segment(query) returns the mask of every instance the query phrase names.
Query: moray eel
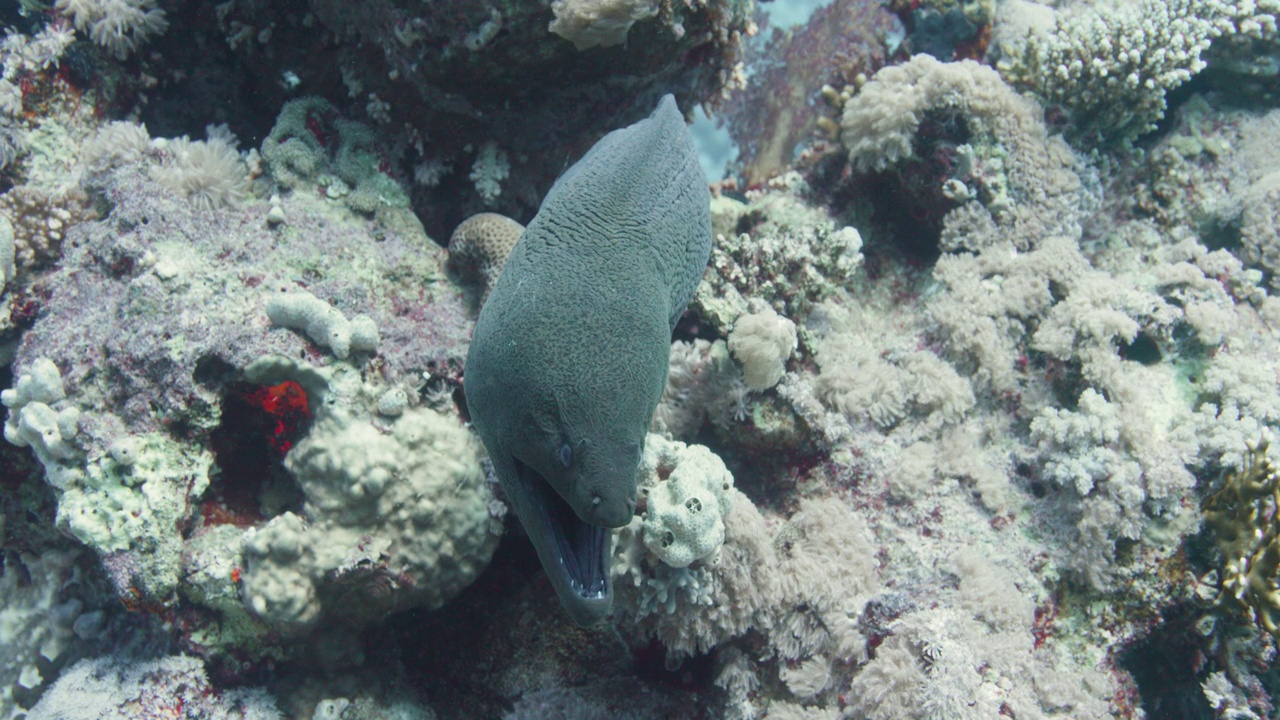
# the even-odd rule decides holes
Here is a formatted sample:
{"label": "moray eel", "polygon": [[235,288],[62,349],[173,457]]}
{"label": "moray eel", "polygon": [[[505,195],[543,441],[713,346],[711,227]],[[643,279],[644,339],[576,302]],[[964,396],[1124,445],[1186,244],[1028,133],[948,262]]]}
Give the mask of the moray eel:
{"label": "moray eel", "polygon": [[488,451],[497,476],[568,613],[578,624],[590,625],[608,614],[612,599],[610,571],[611,529],[626,525],[635,513],[637,468],[650,420],[666,384],[671,335],[706,267],[711,247],[710,192],[689,132],[673,97],[667,94],[650,117],[606,135],[557,180],[513,249],[480,313],[464,368],[464,391],[472,423]]}

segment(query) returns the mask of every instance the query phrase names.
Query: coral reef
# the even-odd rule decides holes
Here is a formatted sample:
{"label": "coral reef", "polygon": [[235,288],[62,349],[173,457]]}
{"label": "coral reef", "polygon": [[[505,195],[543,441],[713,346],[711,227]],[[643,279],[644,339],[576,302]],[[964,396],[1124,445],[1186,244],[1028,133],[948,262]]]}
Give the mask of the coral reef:
{"label": "coral reef", "polygon": [[[498,540],[490,528],[489,493],[479,461],[480,448],[473,437],[454,419],[430,409],[410,408],[397,417],[388,431],[367,420],[325,410],[308,433],[285,457],[285,467],[292,473],[306,499],[300,515],[288,511],[243,534],[244,565],[241,593],[254,615],[294,634],[311,626],[325,614],[368,620],[405,607],[438,607],[472,581],[488,561]],[[315,369],[295,367],[279,358],[266,358],[245,369],[249,377],[312,374]]]}
{"label": "coral reef", "polygon": [[87,33],[93,41],[111,51],[117,58],[122,59],[134,51],[150,37],[162,34],[167,30],[169,24],[164,10],[157,8],[155,0],[58,0],[55,6],[58,11],[73,20],[76,29]]}
{"label": "coral reef", "polygon": [[1274,43],[1277,37],[1277,20],[1280,4],[1267,0],[1256,2],[1176,0],[1172,2],[1144,0],[1133,3],[1100,3],[1091,7],[1084,4],[1058,13],[1053,26],[1027,36],[1020,48],[1006,49],[1010,56],[1002,69],[1007,77],[1017,78],[1032,86],[1046,101],[1069,108],[1075,121],[1072,132],[1078,134],[1096,133],[1109,139],[1130,141],[1154,129],[1167,109],[1166,95],[1206,68],[1205,54],[1213,41]]}
{"label": "coral reef", "polygon": [[243,718],[247,720],[276,720],[281,717],[271,696],[263,689],[238,689],[221,695],[213,692],[203,665],[199,659],[180,655],[151,660],[136,660],[109,656],[82,661],[66,671],[27,716],[30,720],[49,719],[130,718],[171,716],[190,717]]}
{"label": "coral reef", "polygon": [[805,316],[816,302],[825,299],[852,282],[862,259],[862,239],[855,227],[838,226],[830,216],[797,200],[789,193],[773,191],[746,205],[722,196],[713,203],[713,231],[718,241],[713,245],[710,269],[690,304],[702,319],[726,334],[733,321],[749,311],[748,298],[769,303],[780,316],[793,319]]}
{"label": "coral reef", "polygon": [[[1009,88],[992,69],[972,61],[941,63],[927,55],[919,55],[875,75],[842,109],[841,138],[848,149],[851,164],[863,171],[883,171],[911,160],[927,164],[922,173],[930,180],[919,199],[943,204],[946,210],[939,223],[941,248],[976,250],[996,241],[1008,241],[1021,250],[1036,246],[1042,238],[1072,232],[1080,210],[1081,182],[1073,168],[1075,160],[1066,143],[1046,131],[1038,107]],[[896,171],[907,183],[912,174],[910,168]],[[933,137],[921,137],[921,128],[926,122]],[[957,138],[944,128],[963,127]]]}
{"label": "coral reef", "polygon": [[524,226],[504,216],[494,213],[481,213],[469,218],[455,228],[448,244],[450,269],[459,275],[464,283],[482,285],[479,302],[483,303],[497,281],[507,257],[524,230]]}
{"label": "coral reef", "polygon": [[[106,221],[52,215],[34,224],[58,232],[58,242],[37,242],[15,221],[18,274],[7,295],[9,314],[26,313],[27,330],[16,352],[14,386],[5,392],[8,441],[31,449],[56,497],[56,526],[93,551],[102,577],[125,607],[161,616],[181,631],[183,649],[201,653],[218,673],[288,657],[278,631],[303,635],[323,612],[367,623],[395,609],[442,603],[483,569],[496,543],[490,497],[472,440],[460,427],[452,404],[429,411],[417,391],[424,383],[446,388],[458,383],[466,314],[462,292],[445,283],[444,256],[407,214],[381,213],[376,254],[351,251],[370,242],[368,220],[312,193],[295,192],[263,202],[245,192],[256,152],[242,154],[216,129],[206,141],[154,140],[136,124],[113,123],[91,138],[76,176]],[[344,465],[367,462],[363,453],[324,454],[346,440],[363,443],[370,435],[390,443],[387,458],[366,458],[375,464],[418,457],[430,465],[404,464],[383,471],[405,479],[383,489],[364,476],[363,497],[405,507],[405,529],[427,524],[442,534],[387,535],[380,524],[362,528],[358,516],[330,515],[335,489],[323,479],[344,478]],[[330,544],[308,542],[316,584],[291,587],[297,569],[276,570],[264,557],[278,558],[284,539],[259,541],[290,521],[331,538]],[[250,397],[258,412],[277,413],[256,438],[262,454],[226,446],[229,402]],[[471,513],[393,499],[406,491],[419,500],[438,492],[453,500],[467,478]],[[283,586],[317,598],[290,617],[264,599]],[[27,689],[35,693],[57,675],[23,671]],[[316,454],[306,439],[311,430],[337,442]],[[56,637],[44,642],[50,660],[61,656]],[[39,188],[28,183],[8,192],[11,198]],[[472,563],[454,552],[474,549]]]}
{"label": "coral reef", "polygon": [[[836,0],[793,29],[776,28],[747,1],[443,0],[426,7],[414,0],[170,3],[136,0],[25,1],[0,13],[0,400],[7,415],[0,453],[0,717],[419,718],[1018,718],[1273,717],[1280,692],[1273,668],[1279,633],[1275,433],[1280,430],[1280,203],[1275,1]],[[620,529],[593,534],[614,578],[615,609],[594,628],[569,622],[470,425],[462,378],[477,311],[548,187],[603,132],[641,117],[671,91],[684,117],[698,103],[740,144],[739,162],[711,187],[712,257],[666,349],[667,384],[640,448],[637,506]],[[577,394],[587,385],[608,330],[558,336],[562,349],[592,349],[565,382]]]}
{"label": "coral reef", "polygon": [[1205,519],[1214,532],[1219,551],[1225,561],[1221,574],[1221,588],[1216,601],[1231,611],[1248,613],[1264,630],[1273,635],[1280,633],[1276,613],[1280,611],[1280,595],[1277,590],[1277,574],[1280,569],[1280,522],[1276,517],[1280,505],[1280,479],[1267,457],[1268,442],[1264,439],[1250,447],[1243,470],[1225,476],[1221,488],[1202,502]]}

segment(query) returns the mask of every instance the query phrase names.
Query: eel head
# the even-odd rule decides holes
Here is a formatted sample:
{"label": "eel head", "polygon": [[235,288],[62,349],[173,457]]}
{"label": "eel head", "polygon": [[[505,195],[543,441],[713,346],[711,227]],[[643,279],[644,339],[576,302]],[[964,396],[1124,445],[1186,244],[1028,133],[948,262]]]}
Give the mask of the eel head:
{"label": "eel head", "polygon": [[531,539],[565,609],[578,624],[589,625],[601,620],[610,610],[612,599],[610,567],[612,544],[610,528],[626,526],[635,512],[635,476],[640,454],[640,443],[629,439],[616,446],[584,438],[573,440],[544,435],[541,439],[526,437],[527,442],[517,442],[501,461],[495,457],[495,468],[508,498]]}

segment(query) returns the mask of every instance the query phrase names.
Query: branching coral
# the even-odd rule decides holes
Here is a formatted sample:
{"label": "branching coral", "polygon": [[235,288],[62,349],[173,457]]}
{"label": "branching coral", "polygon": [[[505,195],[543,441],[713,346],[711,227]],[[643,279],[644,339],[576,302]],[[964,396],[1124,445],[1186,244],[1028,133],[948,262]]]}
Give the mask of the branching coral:
{"label": "branching coral", "polygon": [[1216,602],[1230,611],[1251,616],[1264,630],[1280,638],[1280,587],[1277,582],[1280,565],[1280,476],[1267,457],[1269,442],[1265,437],[1249,447],[1242,470],[1227,474],[1220,489],[1201,504],[1205,520],[1212,529],[1224,562],[1221,577],[1221,587]]}
{"label": "branching coral", "polygon": [[1143,0],[1135,2],[1089,4],[1083,12],[1060,14],[1054,31],[1030,37],[1021,59],[1013,58],[1002,65],[1007,77],[1023,77],[1049,101],[1071,109],[1076,133],[1097,132],[1114,139],[1131,140],[1153,129],[1166,110],[1165,94],[1186,82],[1206,66],[1203,56],[1213,39],[1226,35],[1258,39],[1274,38],[1280,4],[1272,0]]}

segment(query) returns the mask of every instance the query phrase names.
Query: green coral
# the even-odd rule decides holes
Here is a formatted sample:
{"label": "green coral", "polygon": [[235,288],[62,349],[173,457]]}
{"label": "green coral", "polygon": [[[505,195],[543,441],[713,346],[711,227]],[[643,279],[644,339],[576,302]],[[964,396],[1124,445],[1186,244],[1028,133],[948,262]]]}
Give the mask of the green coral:
{"label": "green coral", "polygon": [[1213,529],[1224,563],[1217,604],[1233,612],[1250,615],[1268,633],[1280,638],[1280,589],[1277,585],[1277,573],[1280,569],[1280,476],[1267,458],[1268,440],[1264,438],[1248,447],[1242,471],[1226,475],[1222,488],[1205,500],[1202,507],[1206,523]]}
{"label": "green coral", "polygon": [[408,208],[408,197],[398,183],[385,172],[386,164],[377,147],[377,136],[369,126],[342,118],[331,104],[319,97],[302,97],[285,104],[271,132],[263,142],[261,153],[276,183],[289,188],[322,188],[326,198],[342,202],[354,212],[372,214],[383,208]]}

